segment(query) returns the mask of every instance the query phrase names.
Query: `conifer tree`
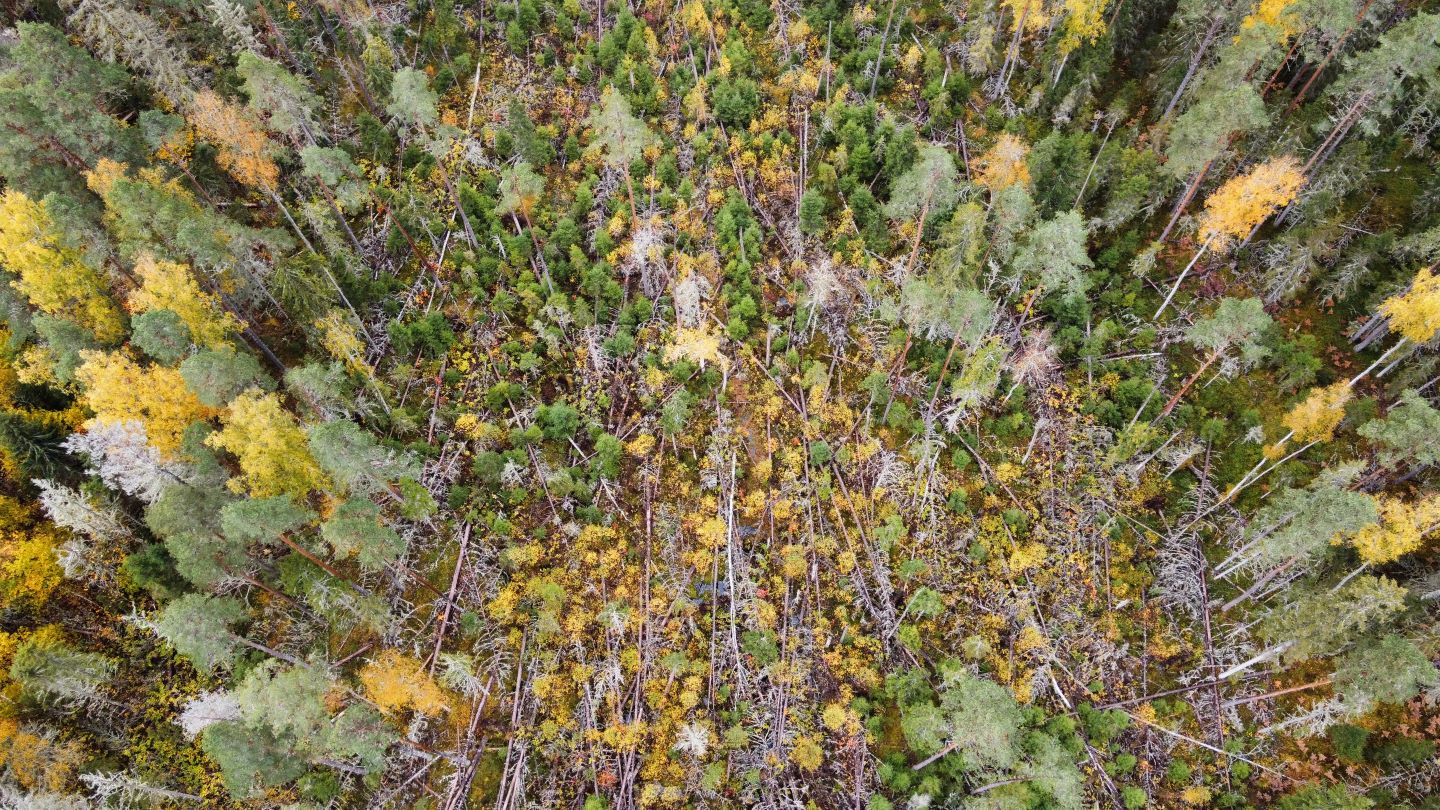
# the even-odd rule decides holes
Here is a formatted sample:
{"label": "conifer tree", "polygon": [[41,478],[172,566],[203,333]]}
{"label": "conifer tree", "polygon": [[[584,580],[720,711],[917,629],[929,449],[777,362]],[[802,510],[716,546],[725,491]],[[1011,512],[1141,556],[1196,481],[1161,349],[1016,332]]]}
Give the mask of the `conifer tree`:
{"label": "conifer tree", "polygon": [[656,137],[645,124],[632,115],[629,103],[624,96],[612,86],[607,86],[604,90],[598,106],[592,111],[588,124],[595,130],[591,146],[600,152],[605,166],[623,176],[629,201],[632,222],[638,221],[633,182],[631,178],[631,165],[641,157],[645,149],[656,141]]}
{"label": "conifer tree", "polygon": [[932,211],[943,211],[954,203],[959,193],[958,172],[948,150],[933,144],[924,144],[920,148],[915,162],[906,173],[897,178],[891,190],[891,198],[885,208],[885,215],[893,220],[906,220],[913,217],[916,221],[916,231],[911,250],[905,266],[907,274],[917,257],[927,215]]}

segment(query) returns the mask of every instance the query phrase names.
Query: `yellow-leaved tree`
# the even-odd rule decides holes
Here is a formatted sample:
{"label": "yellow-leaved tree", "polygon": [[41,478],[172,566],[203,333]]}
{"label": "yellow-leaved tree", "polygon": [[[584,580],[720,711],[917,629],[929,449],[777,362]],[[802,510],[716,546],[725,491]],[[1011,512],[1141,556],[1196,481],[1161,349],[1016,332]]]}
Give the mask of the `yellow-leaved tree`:
{"label": "yellow-leaved tree", "polygon": [[1351,398],[1351,388],[1344,383],[1337,383],[1330,386],[1312,389],[1306,399],[1294,407],[1281,421],[1291,431],[1286,440],[1293,437],[1304,443],[1329,440],[1344,417],[1344,407]]}
{"label": "yellow-leaved tree", "polygon": [[279,170],[271,156],[273,146],[260,124],[248,110],[225,100],[208,89],[195,94],[186,117],[200,136],[217,147],[216,159],[220,166],[242,183],[273,193],[279,180]]}
{"label": "yellow-leaved tree", "polygon": [[59,231],[47,207],[16,190],[10,189],[0,195],[0,261],[19,277],[13,284],[40,312],[70,319],[94,333],[103,342],[113,342],[123,337],[124,327],[118,310],[108,296],[103,280],[84,260],[78,251],[63,244]]}
{"label": "yellow-leaved tree", "polygon": [[137,313],[161,309],[173,311],[185,324],[195,344],[212,349],[221,349],[229,345],[228,335],[240,328],[238,320],[222,309],[217,297],[201,290],[186,265],[156,259],[152,254],[144,253],[137,258],[134,271],[143,285],[129,296],[128,309]]}
{"label": "yellow-leaved tree", "polygon": [[1440,329],[1440,277],[1435,276],[1429,266],[1418,271],[1410,287],[1406,292],[1386,299],[1380,306],[1380,312],[1388,318],[1391,331],[1398,333],[1404,338],[1418,344],[1428,342]]}
{"label": "yellow-leaved tree", "polygon": [[83,387],[83,400],[94,414],[93,423],[114,423],[137,419],[144,423],[151,443],[163,454],[170,456],[179,450],[184,432],[191,423],[213,417],[215,410],[204,405],[186,385],[178,370],[158,365],[141,365],[125,351],[109,352],[85,351],[81,353],[83,364],[76,370],[76,377]]}
{"label": "yellow-leaved tree", "polygon": [[1287,41],[1301,27],[1301,20],[1298,12],[1296,0],[1260,0],[1253,11],[1242,20],[1242,29],[1249,30],[1260,26],[1264,26],[1273,30],[1280,41]]}
{"label": "yellow-leaved tree", "polygon": [[387,649],[366,664],[359,672],[359,678],[368,696],[383,712],[388,714],[407,709],[435,717],[445,711],[448,707],[445,693],[424,670],[420,661],[392,649]]}
{"label": "yellow-leaved tree", "polygon": [[331,356],[345,364],[350,369],[369,376],[373,371],[365,359],[365,345],[360,338],[354,325],[346,313],[338,309],[332,309],[314,322],[314,326],[319,333],[321,343]]}
{"label": "yellow-leaved tree", "polygon": [[1029,146],[1012,133],[1002,133],[992,147],[976,159],[974,170],[974,181],[990,190],[992,194],[1016,184],[1027,184],[1030,180],[1027,159],[1030,150]]}
{"label": "yellow-leaved tree", "polygon": [[1404,292],[1390,297],[1380,304],[1379,313],[1385,317],[1390,331],[1398,334],[1401,338],[1366,368],[1349,380],[1348,385],[1353,386],[1387,361],[1395,352],[1408,345],[1428,343],[1440,330],[1440,278],[1433,275],[1433,266],[1419,269],[1409,288]]}
{"label": "yellow-leaved tree", "polygon": [[1269,216],[1294,200],[1305,179],[1297,160],[1287,155],[1258,165],[1245,174],[1234,177],[1222,184],[1206,201],[1199,223],[1199,234],[1202,244],[1180,275],[1153,317],[1158,318],[1166,309],[1185,278],[1201,257],[1210,249],[1226,253],[1237,240],[1247,236]]}
{"label": "yellow-leaved tree", "polygon": [[1064,0],[1066,15],[1059,47],[1062,57],[1067,57],[1083,44],[1092,43],[1106,32],[1104,13],[1109,0]]}
{"label": "yellow-leaved tree", "polygon": [[7,496],[0,496],[0,605],[8,606],[19,601],[37,606],[44,603],[63,578],[63,571],[58,561],[56,549],[61,543],[59,532],[47,523],[36,519],[35,508]]}
{"label": "yellow-leaved tree", "polygon": [[1420,548],[1426,531],[1440,521],[1440,497],[1432,496],[1411,504],[1392,498],[1385,498],[1379,506],[1380,522],[1365,527],[1355,534],[1351,542],[1364,563],[1375,565],[1391,562]]}
{"label": "yellow-leaved tree", "polygon": [[311,491],[327,486],[326,478],[309,451],[305,435],[291,415],[284,410],[278,397],[252,388],[231,401],[223,416],[224,428],[206,438],[207,444],[227,451],[236,457],[243,475],[228,482],[231,489],[259,498],[286,495],[297,500],[304,499]]}

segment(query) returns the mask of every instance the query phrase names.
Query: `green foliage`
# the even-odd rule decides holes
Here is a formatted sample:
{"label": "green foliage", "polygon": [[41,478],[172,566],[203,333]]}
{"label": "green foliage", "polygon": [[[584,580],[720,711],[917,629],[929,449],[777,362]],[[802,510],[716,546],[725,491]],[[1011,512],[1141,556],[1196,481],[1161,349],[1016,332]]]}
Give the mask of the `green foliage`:
{"label": "green foliage", "polygon": [[170,643],[178,653],[191,661],[198,669],[205,670],[233,664],[240,642],[229,626],[241,621],[248,614],[240,600],[229,597],[214,597],[193,593],[184,595],[170,602],[153,622],[156,634]]}
{"label": "green foliage", "polygon": [[382,521],[378,507],[367,501],[350,500],[337,508],[333,517],[322,524],[321,535],[339,558],[355,557],[366,570],[377,570],[394,561],[405,552],[405,542],[396,532]]}
{"label": "green foliage", "polygon": [[1354,763],[1363,762],[1366,746],[1371,732],[1363,728],[1353,725],[1342,723],[1330,726],[1327,730],[1327,735],[1337,756],[1344,760]]}
{"label": "green foliage", "polygon": [[275,384],[253,355],[229,350],[218,351],[204,350],[187,357],[179,366],[179,371],[187,386],[203,404],[213,407],[222,407],[228,404],[240,394],[252,388],[267,391],[274,390]]}
{"label": "green foliage", "polygon": [[441,313],[434,312],[421,316],[410,322],[392,321],[389,326],[389,334],[398,352],[405,355],[412,355],[417,353],[426,358],[437,358],[443,356],[456,341],[456,337],[449,323]]}
{"label": "green foliage", "polygon": [[136,316],[132,321],[132,342],[148,355],[164,365],[175,365],[185,358],[192,346],[190,330],[177,314],[167,309],[154,309]]}

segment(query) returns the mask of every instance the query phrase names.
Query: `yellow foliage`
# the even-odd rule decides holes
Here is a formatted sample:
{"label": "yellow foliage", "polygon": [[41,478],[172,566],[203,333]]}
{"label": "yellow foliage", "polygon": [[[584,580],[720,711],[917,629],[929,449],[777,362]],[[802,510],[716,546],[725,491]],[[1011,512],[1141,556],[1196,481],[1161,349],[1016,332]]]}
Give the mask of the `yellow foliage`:
{"label": "yellow foliage", "polygon": [[1280,41],[1287,41],[1298,30],[1299,22],[1295,13],[1295,0],[1260,0],[1254,11],[1242,20],[1242,29],[1251,30],[1260,24],[1276,30]]}
{"label": "yellow foliage", "polygon": [[22,788],[52,792],[61,792],[71,785],[79,768],[87,759],[84,748],[77,742],[56,742],[22,728],[14,718],[0,719],[0,763]]}
{"label": "yellow foliage", "polygon": [[802,735],[797,737],[791,749],[789,757],[791,762],[804,771],[814,771],[820,767],[824,759],[823,751],[815,738],[808,735]]}
{"label": "yellow foliage", "polygon": [[683,359],[696,363],[703,370],[707,363],[715,363],[725,370],[729,368],[730,360],[720,352],[719,335],[704,328],[682,328],[677,329],[672,343],[664,349],[664,358],[667,363],[672,363],[679,359]]}
{"label": "yellow foliage", "polygon": [[1308,397],[1288,413],[1281,422],[1292,431],[1296,440],[1302,443],[1329,440],[1344,416],[1344,407],[1352,395],[1352,391],[1343,381],[1324,388],[1313,388]]}
{"label": "yellow foliage", "polygon": [[1009,559],[1009,565],[1013,573],[1018,574],[1039,566],[1043,564],[1047,555],[1047,549],[1043,544],[1031,542],[1020,546],[1014,550]]}
{"label": "yellow foliage", "polygon": [[781,548],[781,566],[783,575],[787,578],[794,579],[803,577],[806,573],[809,566],[805,546],[797,544],[787,544]]}
{"label": "yellow foliage", "polygon": [[1010,22],[1010,29],[1012,33],[1023,25],[1025,31],[1034,32],[1043,29],[1049,21],[1049,17],[1045,12],[1045,5],[1044,0],[1002,0],[1002,7],[1010,9],[1013,15]]}
{"label": "yellow foliage", "polygon": [[90,330],[102,341],[111,342],[120,339],[124,330],[118,311],[108,296],[102,278],[84,262],[80,253],[62,243],[59,231],[46,206],[31,199],[21,192],[11,189],[0,195],[0,262],[19,277],[12,283],[38,309],[47,314],[70,319]]}
{"label": "yellow foliage", "polygon": [[314,325],[320,333],[321,343],[332,356],[341,361],[351,370],[368,375],[372,370],[364,358],[365,347],[350,317],[341,309],[333,309],[317,320]]}
{"label": "yellow foliage", "polygon": [[696,123],[705,123],[709,121],[711,116],[707,101],[708,86],[703,76],[684,97],[682,101],[683,108],[689,120]]}
{"label": "yellow foliage", "polygon": [[992,147],[975,160],[975,182],[989,189],[992,194],[1016,184],[1029,184],[1030,177],[1026,160],[1030,150],[1029,146],[1016,136],[1009,133],[1002,133]]}
{"label": "yellow foliage", "polygon": [[194,95],[187,119],[201,136],[218,147],[216,158],[219,165],[243,184],[273,192],[278,184],[279,170],[270,155],[272,145],[257,120],[246,109],[226,101],[207,88]]}
{"label": "yellow foliage", "polygon": [[1416,343],[1427,343],[1440,329],[1440,281],[1428,267],[1418,270],[1409,290],[1399,295],[1387,299],[1380,305],[1380,312],[1389,318],[1389,329]]}
{"label": "yellow foliage", "polygon": [[712,26],[703,3],[699,0],[692,0],[682,9],[682,21],[687,32],[698,39],[706,39],[712,35]]}
{"label": "yellow foliage", "polygon": [[1250,231],[1273,213],[1292,201],[1305,179],[1296,160],[1288,155],[1265,162],[1245,174],[1229,179],[1211,194],[1206,201],[1199,225],[1199,237],[1217,251],[1227,250],[1232,243],[1249,235]]}
{"label": "yellow foliage", "polygon": [[1362,561],[1368,564],[1377,565],[1391,562],[1418,549],[1422,545],[1425,531],[1440,520],[1440,497],[1432,497],[1409,505],[1397,499],[1384,499],[1379,506],[1380,522],[1363,528],[1351,539]]}
{"label": "yellow foliage", "polygon": [[161,366],[141,366],[128,353],[87,351],[80,354],[84,362],[76,371],[76,377],[84,387],[83,400],[95,415],[92,422],[113,423],[137,418],[144,422],[150,442],[165,455],[172,455],[179,450],[184,431],[191,423],[211,417],[215,411],[202,404],[188,388],[177,370]]}
{"label": "yellow foliage", "polygon": [[423,669],[421,662],[392,649],[387,649],[360,669],[359,678],[368,696],[386,714],[408,709],[430,716],[438,715],[448,709],[445,693]]}
{"label": "yellow foliage", "polygon": [[303,499],[313,490],[327,486],[326,477],[309,453],[306,438],[291,415],[284,411],[277,396],[252,389],[235,398],[226,409],[223,429],[209,436],[205,443],[229,452],[237,458],[242,475],[229,483],[234,491],[247,491],[254,497],[267,497],[285,494],[296,499]]}
{"label": "yellow foliage", "polygon": [[652,434],[642,433],[625,445],[625,449],[626,453],[633,457],[642,458],[649,455],[650,451],[654,448],[657,440]]}
{"label": "yellow foliage", "polygon": [[1200,807],[1207,805],[1211,801],[1212,793],[1210,789],[1204,786],[1189,786],[1181,794],[1181,799],[1187,806]]}
{"label": "yellow foliage", "polygon": [[1106,32],[1106,27],[1103,14],[1110,0],[1065,0],[1066,18],[1059,46],[1059,50],[1062,55],[1067,55],[1086,43],[1092,43]]}
{"label": "yellow foliage", "polygon": [[45,602],[63,580],[63,570],[59,564],[55,550],[57,538],[52,529],[40,527],[27,534],[10,534],[0,545],[0,591],[7,604],[16,600],[24,600],[37,605]]}
{"label": "yellow foliage", "polygon": [[228,334],[240,328],[239,321],[222,309],[217,297],[201,290],[186,265],[159,260],[148,253],[142,253],[135,263],[135,272],[141,281],[142,287],[129,295],[128,306],[132,312],[145,312],[158,309],[167,309],[177,314],[190,330],[192,340],[198,345],[212,349],[219,349],[228,345]]}

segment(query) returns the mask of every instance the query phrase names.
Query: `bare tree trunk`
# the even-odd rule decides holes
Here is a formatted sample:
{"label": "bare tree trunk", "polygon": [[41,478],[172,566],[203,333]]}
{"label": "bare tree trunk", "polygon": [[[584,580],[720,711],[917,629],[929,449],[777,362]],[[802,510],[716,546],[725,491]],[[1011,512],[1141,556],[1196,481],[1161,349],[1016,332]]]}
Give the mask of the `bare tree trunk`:
{"label": "bare tree trunk", "polygon": [[911,251],[907,259],[906,266],[906,275],[908,276],[912,269],[919,251],[924,229],[925,220],[928,214],[930,203],[928,198],[922,206],[916,225],[916,232]]}
{"label": "bare tree trunk", "polygon": [[1197,71],[1205,55],[1216,37],[1223,22],[1223,16],[1218,15],[1214,17],[1199,47],[1191,58],[1187,71],[1161,116],[1161,119],[1167,118],[1175,108]]}
{"label": "bare tree trunk", "polygon": [[1169,305],[1187,275],[1202,255],[1206,252],[1210,245],[1212,240],[1207,240],[1197,252],[1177,279],[1174,285],[1160,307],[1152,317],[1152,320],[1157,319]]}
{"label": "bare tree trunk", "polygon": [[1201,365],[1182,385],[1166,404],[1158,416],[1157,420],[1169,415],[1186,392],[1198,379],[1221,355],[1218,350],[1210,354]]}
{"label": "bare tree trunk", "polygon": [[1165,241],[1173,228],[1198,191],[1200,186],[1213,164],[1215,159],[1213,158],[1199,169],[1188,185],[1185,192],[1177,203],[1168,222],[1157,239],[1161,244]]}
{"label": "bare tree trunk", "polygon": [[868,92],[868,98],[873,100],[879,72],[884,60],[885,51],[888,41],[888,35],[898,0],[892,0],[890,5],[879,48],[877,54]]}
{"label": "bare tree trunk", "polygon": [[1339,52],[1351,35],[1362,22],[1371,5],[1374,0],[1366,0],[1357,14],[1355,20],[1338,40],[1298,92],[1287,109],[1287,114],[1293,114],[1299,107],[1312,85]]}

